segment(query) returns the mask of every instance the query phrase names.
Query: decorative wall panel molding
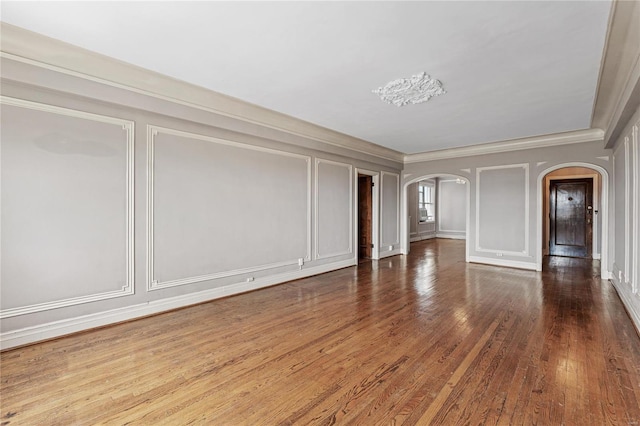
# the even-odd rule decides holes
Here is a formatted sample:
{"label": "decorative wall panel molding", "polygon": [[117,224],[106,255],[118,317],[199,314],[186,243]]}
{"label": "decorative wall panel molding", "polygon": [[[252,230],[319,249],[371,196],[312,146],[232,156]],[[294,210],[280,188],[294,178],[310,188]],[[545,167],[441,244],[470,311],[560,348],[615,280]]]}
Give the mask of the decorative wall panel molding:
{"label": "decorative wall panel molding", "polygon": [[[3,246],[2,260],[11,265],[3,265],[3,302],[10,307],[0,310],[0,319],[130,295],[134,293],[134,125],[132,121],[8,97],[0,96],[3,113],[3,166]],[[77,262],[79,281],[75,282],[64,274],[68,271],[57,268],[61,255],[65,261]],[[47,299],[46,292],[53,292],[48,300],[24,304],[24,299],[12,306],[12,294]],[[95,215],[104,214],[118,225],[112,223],[109,230],[94,225]],[[24,214],[37,215],[40,211],[46,216],[39,220],[24,218]],[[10,209],[21,209],[25,201],[32,209],[18,214]],[[111,204],[110,196],[118,198],[123,209]],[[46,181],[29,182],[40,175],[47,176]],[[34,271],[34,278],[24,276],[25,271]],[[29,173],[18,179],[14,173]],[[20,220],[30,220],[28,225],[20,225]],[[58,215],[62,220],[50,224]],[[38,288],[28,289],[29,284],[38,285]],[[114,274],[114,282],[110,281],[109,273]],[[122,235],[112,235],[120,228]],[[122,270],[114,269],[115,265],[122,265]],[[96,199],[85,199],[87,193]],[[40,205],[45,202],[49,203],[46,208]],[[69,297],[57,298],[66,293]],[[88,274],[95,274],[93,281]],[[31,173],[27,167],[35,167]],[[15,172],[12,167],[22,168]]]}
{"label": "decorative wall panel molding", "polygon": [[[311,261],[311,161],[310,157],[157,126],[149,125],[147,129],[148,164],[147,235],[147,287],[149,291],[256,272],[298,264],[299,260]],[[164,259],[160,276],[157,263],[160,249]],[[234,192],[226,191],[228,180],[236,183]],[[162,144],[162,157],[158,157],[158,143]],[[288,238],[287,234],[295,231],[296,237]],[[273,224],[264,228],[263,223]],[[180,241],[185,235],[191,237]]]}
{"label": "decorative wall panel molding", "polygon": [[380,194],[381,216],[381,247],[399,244],[400,234],[400,192],[399,188],[400,178],[399,174],[381,171],[381,189]]}
{"label": "decorative wall panel molding", "polygon": [[440,81],[432,78],[424,71],[409,78],[402,78],[391,81],[384,86],[374,89],[372,92],[380,96],[381,100],[387,103],[400,107],[409,104],[419,104],[427,101],[433,97],[442,95],[446,93]]}
{"label": "decorative wall panel molding", "polygon": [[[614,216],[611,219],[614,225],[612,238],[613,244],[613,249],[611,254],[612,262],[618,266],[620,271],[624,274],[626,253],[626,235],[629,231],[626,227],[626,204],[628,199],[626,195],[625,145],[624,144],[624,138],[620,137],[620,143],[615,145],[612,160],[613,173],[612,176],[612,189],[613,189],[611,210]],[[602,187],[603,193],[601,211],[607,213],[605,206],[606,199],[604,191],[608,188],[603,178]],[[622,284],[626,281],[626,277],[617,277]],[[604,258],[605,250],[602,251],[603,256],[601,266],[605,266]],[[603,215],[602,223],[608,223]],[[603,234],[607,227],[603,226]],[[603,248],[606,247],[603,240]]]}
{"label": "decorative wall panel molding", "polygon": [[631,235],[632,218],[631,203],[632,186],[631,175],[631,150],[630,139],[628,136],[624,138],[624,150],[625,160],[624,167],[625,181],[624,185],[625,191],[625,205],[624,209],[625,221],[624,229],[626,230],[625,235],[624,249],[625,255],[625,285],[632,286],[631,271],[631,242],[632,244]]}
{"label": "decorative wall panel molding", "polygon": [[632,215],[632,228],[629,233],[633,236],[631,251],[632,265],[631,264],[632,286],[632,291],[636,296],[640,297],[639,292],[640,285],[638,281],[640,280],[640,152],[640,142],[638,139],[640,121],[632,127],[631,136],[631,146],[632,152],[631,165],[632,171],[631,176],[633,184],[632,193],[633,200]]}
{"label": "decorative wall panel molding", "polygon": [[[316,158],[315,165],[315,258],[320,259],[345,255],[353,253],[353,193],[353,168],[350,164]],[[324,177],[320,170],[323,165],[329,167],[346,169],[345,178],[340,183],[338,173],[329,173]],[[323,188],[324,179],[333,179],[334,187]],[[324,203],[335,202],[335,205],[325,207]],[[331,236],[332,240],[328,241]]]}
{"label": "decorative wall panel molding", "polygon": [[[498,257],[502,255],[528,257],[529,253],[529,163],[486,167],[476,168],[476,218],[475,252],[494,253]],[[483,175],[494,174],[494,180],[505,185],[512,180],[496,175],[500,170],[516,169],[516,174],[521,174],[523,182],[522,186],[518,188],[511,188],[514,192],[508,193],[501,188],[499,192],[489,193],[487,188],[483,188]],[[499,246],[494,242],[486,242],[487,236],[480,231],[494,235],[499,232],[507,232],[509,237],[513,238],[521,232],[522,240],[519,250]],[[486,199],[493,210],[487,211],[487,207],[481,208],[481,206]],[[514,214],[518,213],[522,215],[522,224]],[[509,227],[515,227],[519,227],[508,232]],[[500,238],[500,243],[504,243],[504,239]]]}

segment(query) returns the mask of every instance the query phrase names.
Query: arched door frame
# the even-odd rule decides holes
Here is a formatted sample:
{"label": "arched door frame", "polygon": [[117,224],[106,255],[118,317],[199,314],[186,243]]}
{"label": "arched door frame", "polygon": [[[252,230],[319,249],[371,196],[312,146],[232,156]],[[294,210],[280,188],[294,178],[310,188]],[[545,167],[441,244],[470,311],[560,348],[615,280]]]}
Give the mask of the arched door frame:
{"label": "arched door frame", "polygon": [[542,255],[543,203],[543,181],[546,175],[556,170],[568,167],[585,167],[597,171],[601,177],[601,192],[600,197],[601,231],[600,247],[601,259],[601,279],[609,279],[608,261],[609,257],[608,243],[609,221],[609,175],[606,169],[592,163],[580,162],[568,162],[555,165],[544,170],[539,173],[537,179],[537,204],[536,215],[537,219],[536,223],[537,259],[536,269],[541,272],[542,268],[543,253]]}
{"label": "arched door frame", "polygon": [[465,237],[465,261],[469,263],[469,249],[470,203],[470,181],[468,177],[451,173],[432,173],[419,176],[405,182],[402,187],[401,232],[401,253],[405,255],[409,253],[409,247],[410,243],[408,235],[409,226],[407,213],[408,209],[408,198],[407,194],[408,186],[412,184],[423,180],[446,176],[447,177],[452,177],[464,180],[467,189],[466,194],[466,214]]}

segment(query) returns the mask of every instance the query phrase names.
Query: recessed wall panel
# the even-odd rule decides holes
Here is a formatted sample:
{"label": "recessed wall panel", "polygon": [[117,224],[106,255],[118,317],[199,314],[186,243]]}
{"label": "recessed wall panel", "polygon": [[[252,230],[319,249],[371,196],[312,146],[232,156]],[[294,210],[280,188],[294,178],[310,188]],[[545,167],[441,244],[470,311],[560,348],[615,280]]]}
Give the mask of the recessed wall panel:
{"label": "recessed wall panel", "polygon": [[438,180],[439,187],[438,193],[439,203],[438,208],[439,214],[438,216],[439,232],[465,232],[466,226],[466,202],[467,184],[462,184],[454,179]]}
{"label": "recessed wall panel", "polygon": [[477,205],[476,218],[476,251],[495,252],[517,256],[528,256],[529,200],[529,191],[528,164],[518,164],[477,169],[477,188],[476,201]]}
{"label": "recessed wall panel", "polygon": [[1,162],[2,193],[2,239],[1,272],[2,316],[6,317],[129,294],[133,293],[132,228],[132,122],[35,103],[2,98]]}
{"label": "recessed wall panel", "polygon": [[149,139],[149,265],[149,289],[185,284],[297,263],[299,258],[309,259],[310,195],[310,157],[286,153],[174,130],[149,126]]}
{"label": "recessed wall panel", "polygon": [[410,237],[418,234],[419,217],[418,194],[418,182],[408,185],[407,190],[407,201],[409,221],[409,227]]}
{"label": "recessed wall panel", "polygon": [[381,211],[381,247],[399,244],[399,175],[394,173],[382,172]]}
{"label": "recessed wall panel", "polygon": [[320,259],[353,253],[353,234],[352,230],[353,218],[353,186],[352,182],[353,176],[351,165],[343,163],[320,159],[316,159],[316,257]]}

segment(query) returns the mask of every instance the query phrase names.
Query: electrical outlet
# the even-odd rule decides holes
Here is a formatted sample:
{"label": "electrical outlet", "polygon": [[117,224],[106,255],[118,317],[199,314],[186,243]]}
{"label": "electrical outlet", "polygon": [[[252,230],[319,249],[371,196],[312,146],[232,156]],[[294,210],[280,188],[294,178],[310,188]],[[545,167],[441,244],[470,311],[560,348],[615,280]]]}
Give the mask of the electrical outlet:
{"label": "electrical outlet", "polygon": [[299,258],[298,261],[298,266],[300,266],[300,267],[304,265],[304,258]]}
{"label": "electrical outlet", "polygon": [[390,251],[394,250],[393,249],[393,245],[390,245],[388,249]]}
{"label": "electrical outlet", "polygon": [[495,256],[499,257],[503,257],[503,253],[499,252],[495,254],[497,255]]}
{"label": "electrical outlet", "polygon": [[248,277],[246,280],[246,282],[252,282],[256,279],[253,277]]}

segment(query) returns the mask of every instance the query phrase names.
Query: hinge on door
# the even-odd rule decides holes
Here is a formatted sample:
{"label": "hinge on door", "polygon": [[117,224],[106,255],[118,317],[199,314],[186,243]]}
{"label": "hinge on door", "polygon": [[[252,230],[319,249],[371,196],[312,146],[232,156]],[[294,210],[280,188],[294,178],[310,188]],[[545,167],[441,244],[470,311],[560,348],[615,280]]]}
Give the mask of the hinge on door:
{"label": "hinge on door", "polygon": [[374,244],[371,244],[371,248],[374,248]]}
{"label": "hinge on door", "polygon": [[371,186],[374,187],[375,186],[375,182],[372,181]]}

